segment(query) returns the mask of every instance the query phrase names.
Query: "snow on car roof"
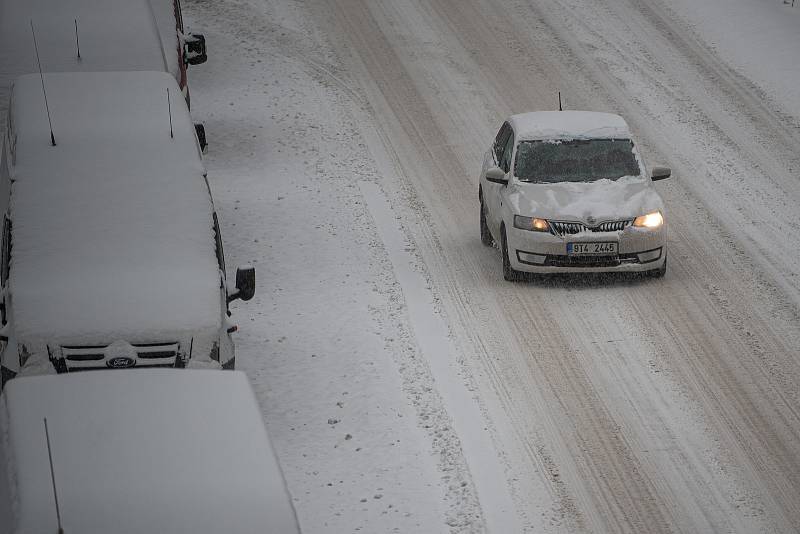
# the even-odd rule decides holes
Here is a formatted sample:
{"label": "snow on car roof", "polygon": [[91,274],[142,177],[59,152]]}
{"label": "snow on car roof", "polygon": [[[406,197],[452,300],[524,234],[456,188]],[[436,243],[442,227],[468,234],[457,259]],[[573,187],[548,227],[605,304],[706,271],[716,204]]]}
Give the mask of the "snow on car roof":
{"label": "snow on car roof", "polygon": [[61,517],[65,532],[98,533],[184,532],[203,533],[290,533],[299,531],[291,502],[258,406],[246,376],[242,372],[162,369],[75,373],[70,375],[19,377],[9,382],[4,393],[5,439],[9,451],[10,483],[16,485],[15,511],[18,532],[56,532],[56,514],[43,418],[47,419]]}
{"label": "snow on car roof", "polygon": [[518,140],[567,139],[592,138],[609,138],[626,139],[632,137],[626,121],[618,115],[608,113],[585,111],[541,111],[524,113],[511,116],[509,120],[516,134]]}
{"label": "snow on car roof", "polygon": [[[187,333],[220,324],[219,279],[212,220],[213,208],[191,119],[176,83],[170,74],[155,72],[45,74],[45,81],[57,146],[51,146],[40,76],[30,74],[16,80],[11,111],[16,135],[16,164],[11,171],[13,181],[10,211],[13,227],[11,279],[16,332],[23,340],[43,334],[77,340],[116,333],[115,339],[141,339],[141,333]],[[174,138],[170,137],[166,88],[170,88]]]}
{"label": "snow on car roof", "polygon": [[[43,71],[169,70],[176,76],[168,56],[177,56],[177,40],[172,0],[155,0],[155,6],[148,0],[0,0],[0,64],[16,75],[38,72],[30,23],[34,24]],[[161,26],[167,27],[170,22],[161,20],[165,15],[171,19],[172,35],[165,35]],[[77,20],[81,59],[77,57],[75,22]]]}

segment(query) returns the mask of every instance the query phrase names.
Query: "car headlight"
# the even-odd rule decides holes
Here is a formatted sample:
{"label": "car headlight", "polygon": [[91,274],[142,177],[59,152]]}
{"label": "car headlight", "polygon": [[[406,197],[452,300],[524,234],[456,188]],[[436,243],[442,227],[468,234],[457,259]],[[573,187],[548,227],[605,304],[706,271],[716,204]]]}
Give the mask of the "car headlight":
{"label": "car headlight", "polygon": [[636,217],[633,223],[633,226],[654,229],[658,228],[662,226],[664,221],[662,214],[658,211]]}
{"label": "car headlight", "polygon": [[516,215],[514,217],[514,227],[519,229],[542,232],[549,232],[550,228],[547,220],[539,218]]}

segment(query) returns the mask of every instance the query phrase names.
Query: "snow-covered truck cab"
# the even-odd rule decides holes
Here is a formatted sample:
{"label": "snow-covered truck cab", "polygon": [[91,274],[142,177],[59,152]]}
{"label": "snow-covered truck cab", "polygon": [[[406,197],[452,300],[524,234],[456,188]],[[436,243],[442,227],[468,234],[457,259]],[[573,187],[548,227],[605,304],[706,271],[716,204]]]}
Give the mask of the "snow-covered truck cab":
{"label": "snow-covered truck cab", "polygon": [[242,534],[246,533],[283,534],[300,533],[291,499],[247,377],[241,372],[134,370],[120,373],[82,373],[73,375],[22,377],[11,382],[0,397],[0,534],[52,532],[79,533],[147,533]]}
{"label": "snow-covered truck cab", "polygon": [[24,75],[13,86],[6,141],[1,165],[0,212],[3,216],[0,363],[4,382],[15,375],[111,368],[204,366],[232,368],[235,360],[228,306],[233,299],[250,300],[255,290],[255,271],[250,266],[237,269],[235,284],[227,283],[221,233],[195,131],[174,79],[163,72],[100,72],[44,74],[50,113],[48,118],[40,76]]}
{"label": "snow-covered truck cab", "polygon": [[38,71],[31,24],[35,30],[37,47],[43,70],[51,72],[104,71],[165,71],[174,76],[189,104],[187,66],[204,63],[207,59],[205,37],[201,34],[185,34],[180,0],[0,0],[0,64],[13,77]]}

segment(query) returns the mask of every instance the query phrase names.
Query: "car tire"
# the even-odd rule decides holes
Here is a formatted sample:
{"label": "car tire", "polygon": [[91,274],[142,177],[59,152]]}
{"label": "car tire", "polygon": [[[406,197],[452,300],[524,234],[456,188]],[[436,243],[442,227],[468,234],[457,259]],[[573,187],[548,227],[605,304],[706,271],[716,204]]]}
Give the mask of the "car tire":
{"label": "car tire", "polygon": [[483,245],[490,246],[494,246],[494,240],[488,227],[486,220],[485,206],[481,194],[480,199],[480,231],[481,241]]}
{"label": "car tire", "polygon": [[665,276],[667,268],[667,260],[666,256],[663,263],[660,268],[648,271],[648,275],[653,278],[662,278]]}
{"label": "car tire", "polygon": [[501,241],[502,263],[504,280],[514,282],[522,280],[524,274],[514,269],[513,268],[510,263],[510,259],[508,253],[508,248],[505,227],[501,227]]}

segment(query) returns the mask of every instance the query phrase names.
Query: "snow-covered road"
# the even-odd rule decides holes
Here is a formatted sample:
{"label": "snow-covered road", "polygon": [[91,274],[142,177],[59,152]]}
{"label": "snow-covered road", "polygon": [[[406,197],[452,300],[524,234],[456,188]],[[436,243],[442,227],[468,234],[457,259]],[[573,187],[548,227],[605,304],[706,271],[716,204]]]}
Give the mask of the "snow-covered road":
{"label": "snow-covered road", "polygon": [[[607,532],[789,532],[800,528],[800,256],[799,103],[769,99],[760,85],[726,63],[681,13],[656,0],[267,0],[185,1],[186,19],[208,36],[210,61],[190,74],[195,117],[206,122],[211,145],[207,161],[231,264],[255,262],[259,278],[257,299],[236,309],[241,326],[238,362],[255,384],[305,532],[431,532],[454,531]],[[673,167],[673,178],[658,185],[668,207],[670,268],[664,280],[553,278],[518,284],[503,282],[498,251],[481,246],[478,233],[477,177],[483,152],[506,115],[556,107],[559,89],[568,108],[620,112],[644,142],[644,158]],[[427,328],[431,309],[444,326]]]}

